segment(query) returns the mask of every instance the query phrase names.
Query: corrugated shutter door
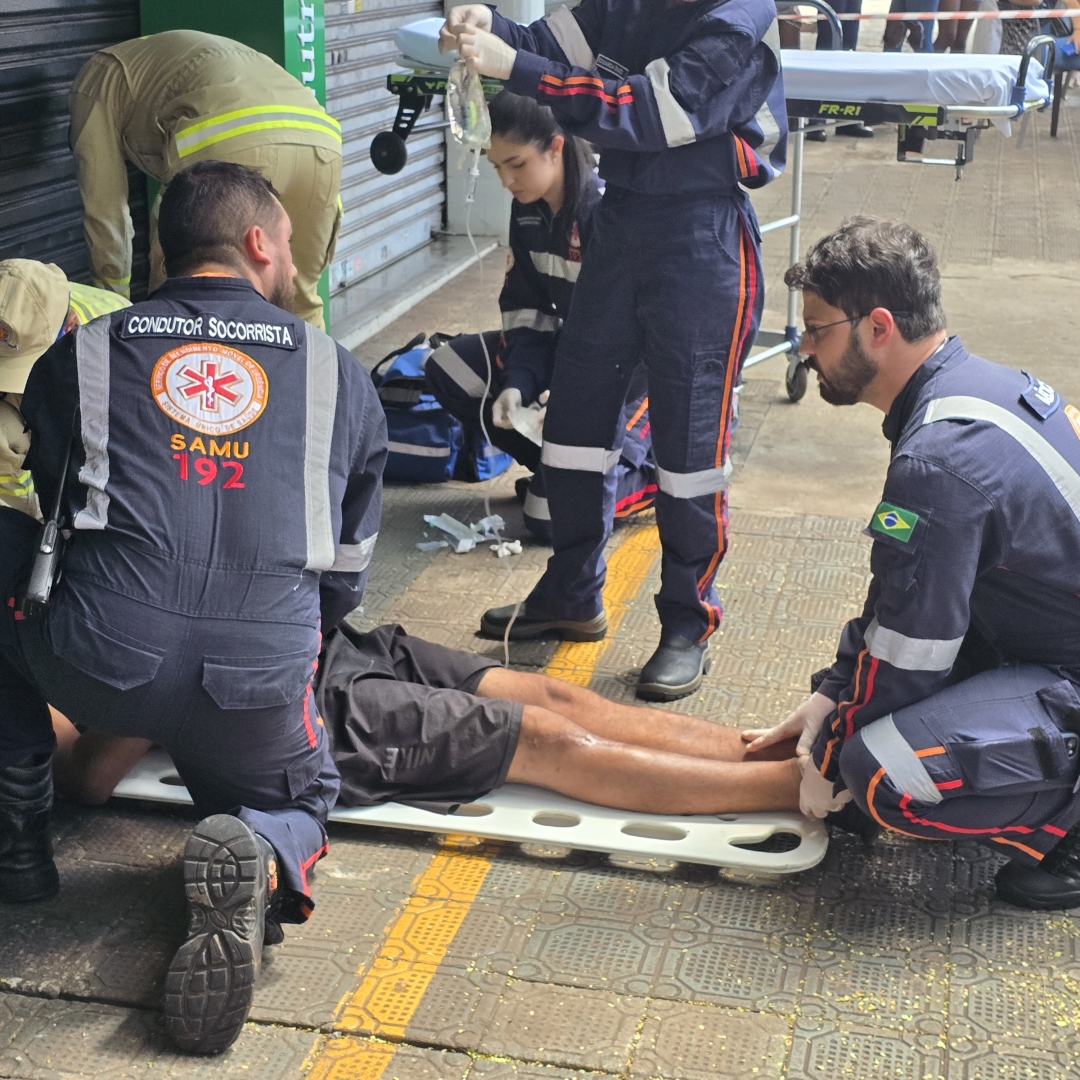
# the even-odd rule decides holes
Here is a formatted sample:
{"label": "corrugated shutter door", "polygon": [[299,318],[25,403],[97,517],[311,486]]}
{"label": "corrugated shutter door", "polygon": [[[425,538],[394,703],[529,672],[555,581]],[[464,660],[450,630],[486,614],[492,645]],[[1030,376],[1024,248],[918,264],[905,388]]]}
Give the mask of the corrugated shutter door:
{"label": "corrugated shutter door", "polygon": [[[362,0],[362,10],[353,11],[361,0],[326,0],[327,110],[342,124],[344,155],[341,194],[345,215],[330,274],[330,287],[333,292],[369,275],[430,241],[432,230],[442,227],[445,195],[444,139],[442,130],[412,135],[407,142],[409,159],[404,171],[392,176],[380,174],[370,162],[369,147],[374,134],[392,127],[398,100],[386,91],[386,75],[397,69],[392,34],[397,27],[422,18],[442,15],[442,4],[428,0],[410,3],[399,0]],[[443,119],[439,101],[418,121],[419,125]]]}
{"label": "corrugated shutter door", "polygon": [[[89,261],[83,238],[82,211],[68,139],[68,96],[71,82],[87,58],[101,48],[139,35],[138,0],[2,0],[0,7],[0,258],[27,258],[57,263],[72,280],[89,281]],[[133,168],[129,170],[132,216],[136,226],[134,282],[145,282],[147,249],[145,183]]]}

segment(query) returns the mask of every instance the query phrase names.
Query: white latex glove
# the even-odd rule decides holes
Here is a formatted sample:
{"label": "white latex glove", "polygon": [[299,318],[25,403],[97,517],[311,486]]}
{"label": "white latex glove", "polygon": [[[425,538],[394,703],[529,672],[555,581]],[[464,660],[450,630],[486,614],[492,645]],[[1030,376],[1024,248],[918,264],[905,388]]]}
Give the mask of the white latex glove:
{"label": "white latex glove", "polygon": [[809,757],[825,719],[837,704],[822,693],[816,692],[797,707],[785,720],[771,728],[762,730],[745,730],[742,735],[748,751],[755,751],[795,736],[800,736],[796,751],[798,757]]}
{"label": "white latex glove", "polygon": [[803,771],[799,795],[799,806],[802,813],[807,817],[823,818],[828,814],[839,810],[852,799],[851,791],[845,789],[834,795],[834,783],[821,775],[810,758],[806,756],[797,758]]}
{"label": "white latex glove", "polygon": [[504,390],[493,403],[492,412],[492,421],[495,426],[502,429],[513,429],[511,415],[518,409],[522,408],[522,398],[519,389],[510,387]]}
{"label": "white latex glove", "polygon": [[456,49],[459,59],[465,62],[466,66],[482,75],[504,80],[509,78],[516,59],[517,52],[493,33],[475,26],[458,26],[453,28],[457,33]]}
{"label": "white latex glove", "polygon": [[492,24],[492,12],[488,6],[477,4],[455,6],[451,9],[440,31],[438,46],[440,53],[455,51],[457,47],[457,33],[453,28],[459,28],[466,25],[475,26],[490,32]]}

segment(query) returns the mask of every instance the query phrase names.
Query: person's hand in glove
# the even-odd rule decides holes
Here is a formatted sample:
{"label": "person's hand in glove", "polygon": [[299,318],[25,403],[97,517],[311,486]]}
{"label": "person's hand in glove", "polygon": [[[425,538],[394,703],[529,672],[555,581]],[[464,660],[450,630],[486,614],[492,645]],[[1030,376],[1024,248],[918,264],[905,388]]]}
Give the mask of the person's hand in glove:
{"label": "person's hand in glove", "polygon": [[834,782],[823,777],[808,755],[797,757],[803,771],[799,794],[799,809],[807,817],[824,818],[830,813],[840,810],[852,797],[851,792],[846,789],[834,794]]}
{"label": "person's hand in glove", "polygon": [[799,737],[796,753],[800,758],[810,756],[825,719],[836,706],[836,702],[816,691],[812,696],[801,703],[785,720],[771,728],[762,730],[745,730],[742,734],[748,752],[753,752],[793,737]]}
{"label": "person's hand in glove", "polygon": [[479,4],[459,5],[451,9],[440,31],[438,46],[440,54],[457,50],[458,32],[462,26],[473,26],[489,32],[492,25],[492,12],[489,7]]}
{"label": "person's hand in glove", "polygon": [[513,429],[513,424],[510,416],[518,409],[522,407],[522,397],[519,390],[508,386],[498,397],[492,405],[492,421],[495,427],[506,429]]}
{"label": "person's hand in glove", "polygon": [[466,66],[482,75],[504,80],[509,78],[517,56],[517,51],[489,31],[470,25],[456,25],[452,28],[457,34],[457,43],[456,48],[459,59],[465,62]]}

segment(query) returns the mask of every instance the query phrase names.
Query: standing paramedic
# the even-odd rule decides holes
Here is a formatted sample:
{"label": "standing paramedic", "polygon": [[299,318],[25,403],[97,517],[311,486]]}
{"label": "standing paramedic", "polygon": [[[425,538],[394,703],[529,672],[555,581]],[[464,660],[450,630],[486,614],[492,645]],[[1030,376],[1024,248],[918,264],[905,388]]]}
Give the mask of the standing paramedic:
{"label": "standing paramedic", "polygon": [[[292,254],[297,271],[295,296],[289,309],[312,324],[323,327],[322,302],[317,291],[318,280],[331,261],[340,221],[339,187],[342,162],[340,125],[322,109],[312,92],[270,58],[231,39],[190,30],[174,30],[120,43],[94,54],[83,67],[72,85],[70,138],[84,210],[84,228],[96,284],[129,297],[133,232],[129,210],[127,161],[164,186],[181,169],[197,161],[214,159],[242,163],[260,172],[273,184],[294,227]],[[151,209],[150,290],[156,289],[166,277],[156,233],[157,203]]]}
{"label": "standing paramedic", "polygon": [[353,357],[322,332],[283,310],[293,292],[289,218],[262,175],[236,163],[200,162],[176,175],[161,202],[160,235],[169,278],[150,300],[83,325],[50,348],[31,370],[21,406],[31,434],[27,463],[44,510],[63,492],[63,516],[71,532],[59,581],[46,608],[24,603],[37,530],[31,517],[8,509],[0,517],[0,682],[7,691],[0,699],[0,900],[47,900],[59,887],[51,851],[49,761],[54,743],[48,704],[90,731],[148,738],[169,749],[203,819],[188,841],[183,867],[190,928],[166,978],[165,1011],[169,1033],[180,1048],[202,1054],[222,1051],[236,1038],[248,1012],[264,945],[281,941],[280,923],[306,921],[313,908],[305,874],[326,850],[325,821],[340,787],[311,689],[322,627],[332,627],[357,604],[377,533],[386,442],[384,418],[370,379]]}
{"label": "standing paramedic", "polygon": [[842,632],[836,661],[812,697],[766,736],[748,739],[752,752],[797,733],[804,768],[799,801],[804,812],[822,817],[851,799],[880,825],[915,838],[976,840],[1009,860],[995,876],[998,897],[1028,908],[1080,907],[1080,432],[1080,411],[1039,378],[969,355],[957,337],[947,337],[934,250],[916,230],[900,223],[854,218],[818,242],[784,280],[803,292],[806,352],[825,400],[838,406],[866,402],[885,412],[883,431],[892,448],[882,499],[868,523],[873,577],[863,611]]}
{"label": "standing paramedic", "polygon": [[[512,638],[558,633],[571,640],[598,640],[607,632],[601,597],[605,573],[603,548],[613,523],[615,472],[623,437],[620,421],[629,381],[640,363],[646,368],[653,444],[658,476],[657,519],[663,549],[662,584],[656,602],[661,624],[661,643],[641,673],[636,693],[649,700],[672,700],[694,691],[704,675],[708,637],[718,628],[723,611],[712,583],[727,548],[728,449],[733,389],[743,360],[754,340],[763,301],[758,228],[743,187],[759,187],[784,169],[787,127],[773,0],[585,0],[571,12],[564,8],[525,28],[478,4],[454,8],[443,27],[440,48],[455,49],[476,71],[506,80],[506,88],[550,106],[562,129],[599,147],[605,192],[558,349],[541,452],[555,547],[545,573],[513,620]],[[517,609],[513,606],[486,612],[481,632],[501,637]]]}

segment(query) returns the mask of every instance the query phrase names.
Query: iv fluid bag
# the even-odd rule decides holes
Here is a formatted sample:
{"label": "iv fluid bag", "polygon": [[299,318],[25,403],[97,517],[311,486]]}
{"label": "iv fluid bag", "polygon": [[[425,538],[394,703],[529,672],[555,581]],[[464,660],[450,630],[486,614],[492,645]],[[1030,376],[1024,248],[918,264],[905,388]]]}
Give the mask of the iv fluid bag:
{"label": "iv fluid bag", "polygon": [[491,124],[480,75],[459,60],[453,65],[448,76],[446,96],[448,117],[451,133],[457,142],[467,148],[476,149],[485,149],[490,146]]}

